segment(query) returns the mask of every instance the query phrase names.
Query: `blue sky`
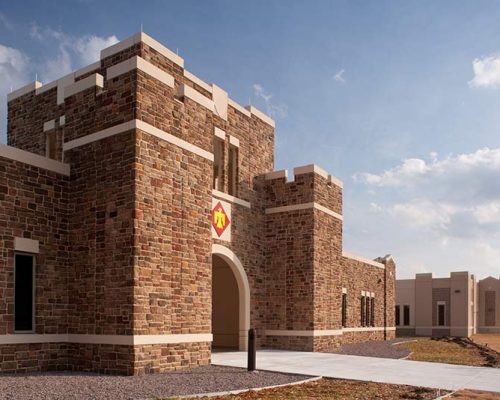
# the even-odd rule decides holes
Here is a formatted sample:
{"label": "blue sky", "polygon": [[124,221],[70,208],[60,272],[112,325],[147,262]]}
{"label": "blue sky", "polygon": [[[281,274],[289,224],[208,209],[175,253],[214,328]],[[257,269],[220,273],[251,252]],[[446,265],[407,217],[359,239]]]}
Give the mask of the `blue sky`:
{"label": "blue sky", "polygon": [[500,275],[500,26],[500,4],[496,1],[314,1],[209,1],[150,1],[141,3],[128,1],[45,1],[2,2],[0,9],[0,141],[5,142],[5,94],[11,89],[33,80],[35,76],[46,82],[94,61],[100,49],[141,29],[184,57],[186,68],[206,81],[216,83],[242,104],[252,103],[276,119],[276,169],[315,163],[344,181],[344,249],[372,258],[391,252],[398,263],[398,277],[409,277],[418,272],[432,272],[441,277],[452,271],[470,269],[480,277]]}

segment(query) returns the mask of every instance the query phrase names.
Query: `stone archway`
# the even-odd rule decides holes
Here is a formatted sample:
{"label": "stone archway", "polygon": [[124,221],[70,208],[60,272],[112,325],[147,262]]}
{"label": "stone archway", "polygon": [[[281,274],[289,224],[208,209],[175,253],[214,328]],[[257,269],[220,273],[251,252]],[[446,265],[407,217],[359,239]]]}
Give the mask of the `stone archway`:
{"label": "stone archway", "polygon": [[215,256],[224,262],[229,267],[236,282],[238,297],[238,349],[241,351],[246,351],[248,343],[248,330],[250,327],[250,289],[247,276],[242,264],[236,255],[231,250],[224,246],[217,244],[213,244],[212,249],[212,255]]}

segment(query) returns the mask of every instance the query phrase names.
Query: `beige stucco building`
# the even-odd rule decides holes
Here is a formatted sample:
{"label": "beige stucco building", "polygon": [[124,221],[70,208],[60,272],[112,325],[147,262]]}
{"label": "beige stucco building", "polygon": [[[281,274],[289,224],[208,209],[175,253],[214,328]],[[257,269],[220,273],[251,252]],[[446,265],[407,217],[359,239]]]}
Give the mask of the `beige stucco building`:
{"label": "beige stucco building", "polygon": [[490,277],[476,282],[474,274],[466,272],[452,272],[448,278],[434,278],[432,273],[416,274],[415,279],[402,279],[396,281],[396,297],[395,314],[397,336],[470,336],[475,333],[500,333],[500,279]]}

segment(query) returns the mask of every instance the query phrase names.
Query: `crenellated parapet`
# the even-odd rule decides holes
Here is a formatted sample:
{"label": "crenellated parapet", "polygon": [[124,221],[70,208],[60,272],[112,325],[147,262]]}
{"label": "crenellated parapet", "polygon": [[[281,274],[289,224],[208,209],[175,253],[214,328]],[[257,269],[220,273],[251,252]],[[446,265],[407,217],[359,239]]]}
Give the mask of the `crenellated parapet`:
{"label": "crenellated parapet", "polygon": [[294,181],[288,181],[288,171],[286,170],[271,172],[265,175],[266,213],[271,213],[281,210],[304,209],[308,207],[317,209],[337,218],[342,221],[342,190],[343,184],[339,179],[329,174],[324,170],[316,165],[313,164],[294,168]]}

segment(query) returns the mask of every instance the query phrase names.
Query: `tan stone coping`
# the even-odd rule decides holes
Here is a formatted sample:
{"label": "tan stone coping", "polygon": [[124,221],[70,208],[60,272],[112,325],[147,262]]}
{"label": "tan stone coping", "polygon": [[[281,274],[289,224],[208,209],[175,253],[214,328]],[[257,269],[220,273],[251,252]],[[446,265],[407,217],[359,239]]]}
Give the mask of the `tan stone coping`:
{"label": "tan stone coping", "polygon": [[136,119],[134,119],[94,133],[82,137],[65,143],[63,145],[63,151],[67,151],[93,142],[97,141],[134,129],[138,129],[179,147],[209,160],[209,161],[213,161],[214,157],[212,153],[198,147],[175,136],[161,130],[143,121]]}
{"label": "tan stone coping", "polygon": [[212,191],[212,195],[217,198],[225,200],[229,202],[243,206],[249,208],[251,208],[251,203],[247,201],[228,194],[214,189]]}
{"label": "tan stone coping", "polygon": [[102,50],[100,54],[100,58],[101,60],[124,50],[138,43],[144,43],[158,52],[179,66],[184,67],[184,62],[183,58],[179,56],[175,53],[170,50],[159,42],[143,32],[138,32],[130,37],[111,46]]}
{"label": "tan stone coping", "polygon": [[199,334],[176,334],[142,335],[105,335],[83,334],[18,334],[0,335],[0,344],[46,343],[62,343],[101,344],[126,345],[141,345],[164,344],[194,343],[203,342],[213,342],[213,335],[210,333],[201,333]]}
{"label": "tan stone coping", "polygon": [[266,214],[273,214],[277,213],[294,211],[299,210],[311,209],[315,209],[321,211],[342,221],[343,220],[343,216],[315,202],[310,202],[306,203],[291,205],[268,208],[264,209]]}
{"label": "tan stone coping", "polygon": [[174,86],[174,77],[166,72],[155,66],[149,62],[139,56],[135,56],[131,58],[107,68],[106,73],[106,79],[110,80],[118,76],[133,70],[137,69],[142,71],[163,83],[173,88]]}
{"label": "tan stone coping", "polygon": [[0,145],[0,157],[11,159],[11,160],[20,162],[40,168],[58,173],[63,175],[70,176],[70,165],[58,161],[13,147],[1,144]]}
{"label": "tan stone coping", "polygon": [[74,74],[75,77],[78,77],[82,75],[86,74],[95,70],[100,69],[101,65],[101,61],[99,60],[80,69],[75,71]]}
{"label": "tan stone coping", "polygon": [[274,128],[275,128],[275,121],[270,117],[255,107],[251,105],[249,105],[244,108],[246,109],[253,115],[257,117]]}
{"label": "tan stone coping", "polygon": [[228,104],[241,113],[248,117],[251,117],[251,115],[250,111],[245,108],[235,101],[230,98],[228,100]]}
{"label": "tan stone coping", "polygon": [[15,90],[7,95],[7,101],[9,102],[21,96],[36,90],[40,88],[42,85],[42,83],[38,81],[34,81],[30,83],[16,90]]}
{"label": "tan stone coping", "polygon": [[342,254],[343,257],[358,261],[367,264],[383,269],[385,269],[385,265],[376,261],[366,258],[359,256],[357,256],[346,251],[343,251]]}
{"label": "tan stone coping", "polygon": [[324,169],[315,164],[310,164],[308,165],[294,168],[293,173],[294,171],[294,176],[310,173],[314,173],[319,175],[326,179],[331,183],[343,189],[343,182],[337,178],[332,175],[328,174]]}
{"label": "tan stone coping", "polygon": [[191,81],[206,90],[210,93],[213,93],[212,86],[207,83],[190,72],[186,70],[184,70],[184,76]]}
{"label": "tan stone coping", "polygon": [[93,87],[97,87],[104,88],[104,79],[102,75],[96,73],[69,85],[64,88],[64,99],[82,91]]}
{"label": "tan stone coping", "polygon": [[286,181],[288,178],[288,170],[284,169],[286,170],[273,171],[265,174],[265,180],[269,180],[280,179],[285,178]]}

